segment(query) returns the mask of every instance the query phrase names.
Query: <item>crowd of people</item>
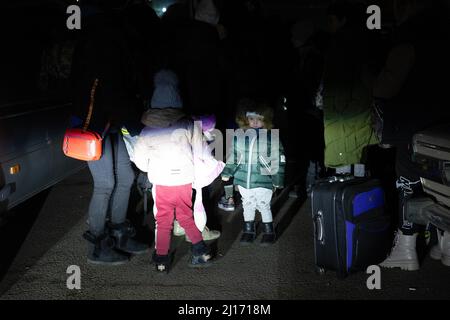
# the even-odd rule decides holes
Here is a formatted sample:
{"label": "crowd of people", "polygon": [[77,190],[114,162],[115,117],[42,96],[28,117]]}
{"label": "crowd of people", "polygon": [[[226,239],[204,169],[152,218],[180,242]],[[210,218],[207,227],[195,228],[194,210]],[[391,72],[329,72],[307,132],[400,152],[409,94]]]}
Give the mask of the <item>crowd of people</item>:
{"label": "crowd of people", "polygon": [[[244,221],[241,244],[255,241],[255,210],[260,212],[263,224],[262,245],[271,245],[277,240],[270,203],[275,190],[294,185],[294,196],[305,198],[317,178],[332,174],[348,174],[377,177],[380,165],[371,161],[370,146],[388,146],[395,150],[395,177],[380,177],[387,189],[398,189],[398,214],[400,221],[393,251],[381,266],[415,270],[420,267],[414,243],[420,228],[404,219],[404,201],[421,193],[418,167],[411,159],[411,140],[415,132],[450,119],[444,104],[447,84],[436,74],[446,75],[449,70],[448,53],[448,12],[425,0],[395,0],[392,4],[396,22],[390,35],[366,29],[366,6],[356,1],[335,1],[326,9],[327,25],[321,29],[312,19],[289,25],[273,16],[264,15],[260,0],[218,0],[176,1],[159,18],[146,1],[128,1],[125,7],[118,6],[119,1],[86,0],[82,5],[83,25],[73,58],[71,80],[75,113],[82,119],[86,114],[90,90],[95,79],[99,79],[90,129],[105,133],[103,158],[88,163],[94,182],[94,191],[89,207],[89,230],[85,235],[90,244],[88,258],[91,263],[118,264],[128,261],[128,255],[147,252],[147,246],[134,240],[134,231],[126,217],[131,187],[136,179],[133,164],[147,175],[152,187],[156,225],[154,261],[159,271],[166,272],[170,266],[170,238],[173,228],[183,230],[192,245],[191,266],[205,266],[211,263],[211,253],[205,241],[219,237],[220,232],[207,229],[203,196],[214,179],[222,179],[224,194],[218,205],[223,210],[234,211],[236,189],[242,199]],[[227,129],[253,130],[255,134],[245,144],[234,143],[225,162],[215,159],[207,145],[214,139],[210,131],[214,127],[223,132]],[[280,141],[275,147],[276,152],[267,158],[262,157],[259,148],[275,149],[269,131],[274,128],[280,129]],[[123,138],[123,128],[132,136],[138,137],[131,157]],[[443,236],[449,244],[441,248],[444,265],[450,256],[450,242],[446,231]],[[278,163],[275,171],[267,165],[272,162]],[[374,110],[382,110],[383,117],[378,117]],[[261,139],[267,130],[270,138]]]}

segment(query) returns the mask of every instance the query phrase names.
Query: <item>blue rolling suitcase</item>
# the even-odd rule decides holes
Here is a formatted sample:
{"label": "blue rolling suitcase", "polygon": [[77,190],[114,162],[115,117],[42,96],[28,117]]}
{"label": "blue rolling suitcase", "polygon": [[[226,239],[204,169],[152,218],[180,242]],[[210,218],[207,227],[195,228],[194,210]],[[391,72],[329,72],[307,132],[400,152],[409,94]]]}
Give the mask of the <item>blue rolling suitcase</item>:
{"label": "blue rolling suitcase", "polygon": [[334,270],[340,278],[346,277],[349,273],[366,270],[368,266],[381,263],[387,256],[391,248],[392,232],[390,225],[390,217],[385,214],[385,197],[379,181],[373,179],[348,177],[344,178],[333,177],[319,182],[314,186],[312,194],[312,216],[314,224],[314,243],[316,270],[321,273],[327,270]]}

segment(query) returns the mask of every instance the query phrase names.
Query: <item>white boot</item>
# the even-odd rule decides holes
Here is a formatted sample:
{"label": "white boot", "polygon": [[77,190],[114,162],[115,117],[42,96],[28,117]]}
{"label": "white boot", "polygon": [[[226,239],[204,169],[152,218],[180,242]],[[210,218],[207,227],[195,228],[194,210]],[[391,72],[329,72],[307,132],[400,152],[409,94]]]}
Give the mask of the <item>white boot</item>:
{"label": "white boot", "polygon": [[418,258],[416,250],[416,245],[417,233],[411,236],[403,234],[401,230],[398,230],[395,239],[395,243],[390,255],[387,259],[380,264],[381,267],[390,268],[401,268],[402,270],[413,271],[419,270],[419,265]]}
{"label": "white boot", "polygon": [[443,243],[442,241],[443,237],[441,231],[439,230],[437,230],[438,243],[431,248],[430,253],[430,257],[435,260],[441,260],[442,258],[442,247]]}
{"label": "white boot", "polygon": [[177,220],[174,220],[173,233],[174,236],[181,236],[185,235],[185,231],[184,228],[181,227]]}
{"label": "white boot", "polygon": [[450,232],[446,231],[445,231],[442,237],[442,257],[441,259],[442,263],[446,266],[450,266]]}
{"label": "white boot", "polygon": [[[202,237],[204,241],[207,241],[214,240],[220,237],[221,234],[220,231],[214,230],[210,230],[206,225],[202,233]],[[192,242],[186,234],[185,239],[188,242]]]}

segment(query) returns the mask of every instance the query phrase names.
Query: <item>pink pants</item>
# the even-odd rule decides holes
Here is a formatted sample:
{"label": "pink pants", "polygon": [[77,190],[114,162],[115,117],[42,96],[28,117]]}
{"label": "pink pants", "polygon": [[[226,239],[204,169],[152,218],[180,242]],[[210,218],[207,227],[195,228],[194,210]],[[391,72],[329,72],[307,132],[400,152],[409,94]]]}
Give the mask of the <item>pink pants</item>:
{"label": "pink pants", "polygon": [[185,229],[186,235],[191,239],[193,244],[195,244],[203,240],[202,236],[195,224],[193,215],[192,202],[192,184],[186,184],[188,185],[176,186],[168,186],[154,185],[152,190],[154,202],[154,213],[156,221],[155,242],[156,253],[159,255],[167,255],[170,247],[171,234],[173,227],[173,223],[175,216],[181,227]]}

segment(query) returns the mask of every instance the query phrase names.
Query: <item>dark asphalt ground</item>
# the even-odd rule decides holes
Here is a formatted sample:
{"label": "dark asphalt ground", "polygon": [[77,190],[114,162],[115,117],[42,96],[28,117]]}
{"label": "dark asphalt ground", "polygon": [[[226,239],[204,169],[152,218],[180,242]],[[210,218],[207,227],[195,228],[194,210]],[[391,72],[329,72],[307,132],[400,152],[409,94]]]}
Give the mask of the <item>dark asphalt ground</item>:
{"label": "dark asphalt ground", "polygon": [[[308,200],[302,203],[294,199],[281,196],[275,205],[276,213],[275,221],[278,226],[279,239],[273,247],[263,248],[256,244],[246,247],[240,246],[239,241],[242,216],[239,210],[233,213],[217,212],[216,219],[210,220],[222,229],[222,237],[210,245],[216,250],[216,261],[211,267],[203,269],[192,269],[188,267],[189,245],[182,237],[173,237],[174,263],[168,275],[157,274],[150,262],[150,253],[134,257],[126,265],[115,267],[93,266],[86,263],[86,243],[81,236],[86,229],[86,212],[92,189],[92,183],[89,171],[85,170],[59,183],[47,192],[14,210],[15,214],[0,229],[1,268],[0,299],[8,300],[17,299],[158,299],[166,300],[179,299],[195,300],[200,299],[236,299],[240,300],[267,299],[275,300],[282,299],[450,299],[450,269],[425,255],[419,272],[381,269],[381,290],[369,290],[365,284],[369,275],[362,272],[339,281],[332,271],[322,275],[315,274],[313,251],[313,228],[310,216],[310,204]],[[72,264],[81,268],[81,290],[70,290],[66,287],[67,269]],[[152,245],[154,235],[146,228],[138,227],[139,237]],[[131,216],[133,222],[138,223],[142,216]],[[134,211],[136,203],[133,199],[130,212]]]}

